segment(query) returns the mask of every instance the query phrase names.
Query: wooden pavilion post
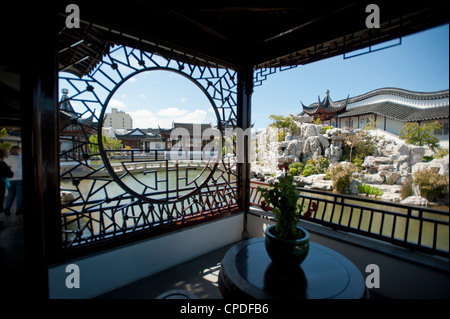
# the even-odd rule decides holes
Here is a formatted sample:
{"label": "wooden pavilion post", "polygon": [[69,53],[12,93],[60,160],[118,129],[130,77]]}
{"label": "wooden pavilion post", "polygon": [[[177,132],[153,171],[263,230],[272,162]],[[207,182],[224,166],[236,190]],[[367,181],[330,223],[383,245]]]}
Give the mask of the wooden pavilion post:
{"label": "wooden pavilion post", "polygon": [[[253,67],[246,67],[237,71],[237,127],[240,128],[244,131],[251,127],[251,98],[253,91]],[[245,239],[248,235],[247,230],[247,215],[250,205],[250,156],[249,152],[251,141],[247,136],[244,136],[244,147],[242,151],[244,152],[243,161],[237,164],[238,182],[238,202],[241,209],[244,213],[244,225],[243,236]]]}

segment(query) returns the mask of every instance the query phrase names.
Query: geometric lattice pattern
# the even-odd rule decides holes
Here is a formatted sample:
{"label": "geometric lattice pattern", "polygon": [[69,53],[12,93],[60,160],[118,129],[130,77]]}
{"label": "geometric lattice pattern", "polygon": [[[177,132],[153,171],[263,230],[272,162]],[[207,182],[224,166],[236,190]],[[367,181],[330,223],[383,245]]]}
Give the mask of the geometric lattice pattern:
{"label": "geometric lattice pattern", "polygon": [[[61,73],[59,77],[60,88],[68,88],[70,93],[60,105],[60,162],[62,201],[61,216],[63,248],[77,246],[139,231],[152,231],[158,227],[187,222],[192,219],[220,213],[237,205],[235,158],[225,157],[219,151],[219,158],[201,163],[201,167],[194,167],[180,161],[171,161],[154,151],[146,155],[136,151],[129,151],[127,159],[120,162],[123,169],[119,172],[110,162],[110,150],[106,150],[102,141],[102,126],[108,101],[120,85],[137,73],[152,70],[167,70],[181,74],[199,86],[209,99],[218,119],[217,127],[221,132],[236,125],[236,72],[227,69],[211,67],[192,57],[186,59],[189,63],[182,62],[150,52],[124,46],[116,46],[106,54],[89,75],[80,78],[71,74]],[[77,110],[63,107],[67,101],[77,105]],[[133,170],[140,170],[140,175],[133,174]],[[124,150],[113,150],[120,153]]]}

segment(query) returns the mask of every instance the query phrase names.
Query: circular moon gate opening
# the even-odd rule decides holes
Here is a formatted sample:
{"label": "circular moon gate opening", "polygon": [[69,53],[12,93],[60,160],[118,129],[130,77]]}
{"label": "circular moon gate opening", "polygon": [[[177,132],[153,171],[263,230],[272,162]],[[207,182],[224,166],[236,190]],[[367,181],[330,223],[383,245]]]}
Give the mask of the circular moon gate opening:
{"label": "circular moon gate opening", "polygon": [[[137,72],[124,79],[110,94],[101,110],[98,134],[99,150],[105,166],[113,178],[125,191],[146,202],[155,203],[177,202],[195,194],[211,179],[222,156],[222,137],[219,116],[214,101],[205,89],[194,79],[176,70],[163,68],[152,68]],[[111,135],[122,142],[121,147],[107,142],[103,129],[113,126],[113,122],[125,115],[121,108],[128,111],[128,96],[132,92],[143,106],[135,108],[130,112],[133,116],[133,128],[119,133],[111,129]],[[185,106],[184,102],[196,100],[196,105]],[[126,129],[126,118],[123,123]],[[144,88],[141,83],[147,83]]]}

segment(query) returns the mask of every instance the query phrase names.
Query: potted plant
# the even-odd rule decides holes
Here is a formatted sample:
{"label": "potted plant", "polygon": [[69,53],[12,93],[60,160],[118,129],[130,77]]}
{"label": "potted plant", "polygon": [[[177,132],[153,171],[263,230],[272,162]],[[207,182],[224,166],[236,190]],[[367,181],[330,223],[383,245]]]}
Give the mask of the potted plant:
{"label": "potted plant", "polygon": [[[268,254],[271,259],[275,263],[297,266],[305,259],[309,251],[309,245],[310,235],[307,230],[297,225],[300,221],[301,209],[301,205],[298,204],[299,194],[293,179],[292,175],[288,173],[289,168],[288,165],[283,165],[285,172],[272,183],[270,183],[271,188],[265,188],[257,187],[264,199],[261,204],[262,208],[266,211],[272,210],[276,217],[276,224],[266,228],[265,233],[265,246]],[[313,209],[316,209],[316,202],[314,206]]]}

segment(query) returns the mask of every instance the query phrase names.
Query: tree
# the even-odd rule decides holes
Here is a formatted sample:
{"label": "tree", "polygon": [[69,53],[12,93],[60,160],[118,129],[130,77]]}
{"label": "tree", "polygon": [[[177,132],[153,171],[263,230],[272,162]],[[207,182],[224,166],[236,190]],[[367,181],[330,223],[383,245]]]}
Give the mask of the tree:
{"label": "tree", "polygon": [[378,121],[375,121],[373,118],[369,118],[369,120],[364,128],[366,130],[376,130],[378,126]]}
{"label": "tree", "polygon": [[[104,149],[109,150],[121,150],[122,148],[122,141],[109,138],[108,138],[104,135],[103,134],[102,138]],[[89,150],[91,154],[95,154],[99,153],[99,149],[98,144],[99,144],[97,135],[91,135],[89,139],[90,144],[89,145]]]}
{"label": "tree", "polygon": [[439,145],[439,139],[435,135],[435,131],[441,130],[443,126],[436,121],[431,123],[428,123],[422,126],[415,122],[407,123],[401,128],[399,134],[399,138],[404,140],[410,144],[422,146],[427,145],[434,151]]}
{"label": "tree", "polygon": [[291,116],[284,117],[280,115],[277,115],[273,114],[269,116],[270,119],[274,121],[270,126],[275,127],[279,129],[283,129],[283,131],[288,131],[286,132],[294,133],[297,129],[298,127],[294,120],[294,118],[291,114]]}
{"label": "tree", "polygon": [[[368,131],[364,130],[359,130],[354,133],[354,132],[345,135],[345,139],[344,141],[345,145],[349,147],[349,161],[352,162],[356,161],[359,162],[363,162],[365,157],[372,154],[374,149],[375,144],[373,138]],[[354,151],[354,159],[351,158]]]}

